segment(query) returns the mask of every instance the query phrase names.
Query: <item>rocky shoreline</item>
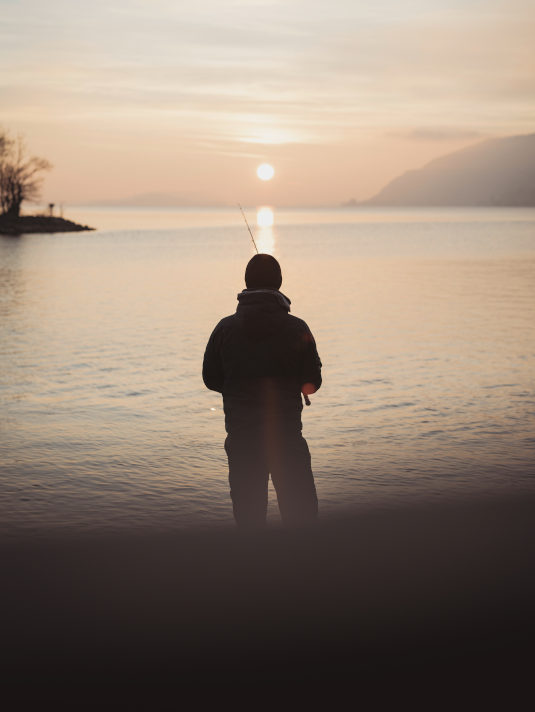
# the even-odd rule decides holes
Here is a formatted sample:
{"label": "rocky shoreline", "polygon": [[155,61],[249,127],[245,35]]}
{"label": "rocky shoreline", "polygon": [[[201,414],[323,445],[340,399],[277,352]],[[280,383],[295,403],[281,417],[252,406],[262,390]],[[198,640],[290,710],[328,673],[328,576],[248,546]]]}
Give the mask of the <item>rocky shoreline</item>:
{"label": "rocky shoreline", "polygon": [[0,215],[0,234],[9,235],[18,235],[32,233],[48,233],[69,232],[88,231],[96,229],[85,225],[81,225],[61,217],[47,216],[25,216],[13,217],[4,215]]}

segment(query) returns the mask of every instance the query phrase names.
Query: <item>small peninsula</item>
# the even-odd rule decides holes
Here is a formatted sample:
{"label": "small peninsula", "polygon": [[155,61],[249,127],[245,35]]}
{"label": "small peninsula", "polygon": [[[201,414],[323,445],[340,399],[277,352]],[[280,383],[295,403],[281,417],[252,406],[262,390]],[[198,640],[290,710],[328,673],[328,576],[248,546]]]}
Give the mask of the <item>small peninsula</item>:
{"label": "small peninsula", "polygon": [[90,231],[96,229],[86,225],[82,225],[58,216],[52,216],[36,215],[37,216],[26,215],[16,216],[4,214],[0,216],[0,234],[16,236],[23,234],[36,233],[50,233],[69,232]]}
{"label": "small peninsula", "polygon": [[15,236],[31,233],[41,233],[45,234],[93,230],[90,226],[77,224],[60,216],[53,215],[55,205],[52,201],[48,204],[49,215],[21,215],[21,207],[24,201],[37,204],[39,198],[43,172],[52,169],[49,161],[43,158],[28,155],[26,144],[20,134],[14,137],[0,127],[0,234]]}

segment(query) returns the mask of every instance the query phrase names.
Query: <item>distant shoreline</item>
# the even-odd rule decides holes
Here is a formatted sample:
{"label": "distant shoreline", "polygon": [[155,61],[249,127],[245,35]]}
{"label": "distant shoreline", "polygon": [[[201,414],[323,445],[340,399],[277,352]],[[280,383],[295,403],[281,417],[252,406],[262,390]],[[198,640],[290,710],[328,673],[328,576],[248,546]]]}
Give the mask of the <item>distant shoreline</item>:
{"label": "distant shoreline", "polygon": [[90,231],[96,229],[89,226],[79,224],[61,217],[47,216],[31,216],[27,215],[15,217],[0,215],[0,234],[17,236],[18,235],[32,233],[48,233],[69,232]]}

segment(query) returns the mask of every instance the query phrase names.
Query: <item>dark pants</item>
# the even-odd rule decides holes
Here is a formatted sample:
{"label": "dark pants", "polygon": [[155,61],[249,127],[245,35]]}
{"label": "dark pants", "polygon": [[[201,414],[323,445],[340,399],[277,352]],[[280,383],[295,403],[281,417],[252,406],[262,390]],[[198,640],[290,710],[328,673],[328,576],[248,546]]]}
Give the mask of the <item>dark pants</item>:
{"label": "dark pants", "polygon": [[248,429],[228,434],[225,445],[229,466],[229,480],[235,521],[240,528],[256,528],[265,526],[268,500],[268,483],[270,474],[276,493],[282,521],[287,526],[297,526],[314,522],[318,513],[318,504],[311,464],[311,459],[307,443],[299,430],[287,429],[264,428],[254,430]]}

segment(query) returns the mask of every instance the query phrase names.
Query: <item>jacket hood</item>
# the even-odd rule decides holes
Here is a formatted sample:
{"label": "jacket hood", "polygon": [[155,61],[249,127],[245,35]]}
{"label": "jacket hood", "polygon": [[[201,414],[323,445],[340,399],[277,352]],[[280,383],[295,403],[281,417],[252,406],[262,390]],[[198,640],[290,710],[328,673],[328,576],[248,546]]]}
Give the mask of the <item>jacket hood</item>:
{"label": "jacket hood", "polygon": [[256,306],[261,309],[263,306],[267,309],[276,305],[283,308],[288,312],[290,312],[291,301],[288,297],[278,290],[264,289],[245,289],[237,295],[239,306]]}
{"label": "jacket hood", "polygon": [[253,342],[262,342],[275,339],[290,310],[290,300],[278,290],[262,289],[246,289],[237,295],[238,303],[236,314],[244,329],[246,337]]}

